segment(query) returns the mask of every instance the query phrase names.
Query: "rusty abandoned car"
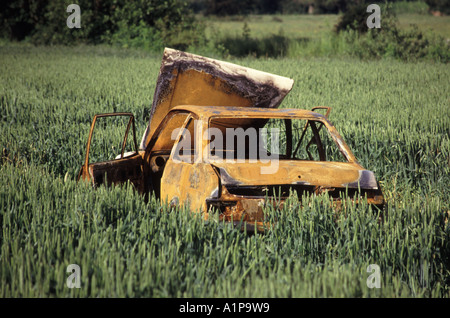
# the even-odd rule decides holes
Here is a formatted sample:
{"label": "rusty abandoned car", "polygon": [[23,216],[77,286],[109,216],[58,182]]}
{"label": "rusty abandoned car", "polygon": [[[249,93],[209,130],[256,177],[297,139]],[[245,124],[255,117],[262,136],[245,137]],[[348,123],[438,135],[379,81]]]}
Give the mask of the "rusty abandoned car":
{"label": "rusty abandoned car", "polygon": [[[129,113],[116,113],[95,115],[88,138],[85,160],[79,174],[79,179],[89,180],[95,186],[105,183],[117,184],[131,182],[140,193],[147,195],[153,193],[162,201],[176,205],[186,205],[192,211],[204,213],[206,218],[210,209],[216,209],[223,220],[237,222],[244,221],[250,227],[256,225],[259,229],[264,223],[263,207],[268,197],[278,194],[283,201],[294,190],[300,196],[305,192],[319,194],[325,192],[338,202],[343,192],[367,197],[367,202],[381,208],[384,203],[383,195],[374,174],[360,165],[348,146],[328,119],[330,107],[316,107],[311,110],[278,108],[293,86],[294,80],[229,63],[170,49],[165,49],[156,87],[149,123],[139,146],[136,139],[133,114]],[[89,156],[92,136],[97,121],[103,117],[113,117],[117,116],[128,117],[121,153],[115,159],[101,162],[89,162]],[[125,143],[132,140],[134,150],[125,152]],[[127,138],[131,131],[133,138]]]}

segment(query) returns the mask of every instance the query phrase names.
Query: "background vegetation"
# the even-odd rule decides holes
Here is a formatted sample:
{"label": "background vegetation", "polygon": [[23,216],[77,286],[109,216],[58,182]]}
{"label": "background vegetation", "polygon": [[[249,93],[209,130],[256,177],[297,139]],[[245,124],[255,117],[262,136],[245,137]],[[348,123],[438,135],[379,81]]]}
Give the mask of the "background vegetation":
{"label": "background vegetation", "polygon": [[[339,30],[337,26],[349,10],[335,7],[341,2],[314,1],[314,14],[295,14],[293,8],[302,7],[305,13],[310,3],[302,0],[252,2],[255,6],[233,15],[217,16],[201,1],[190,1],[182,6],[180,1],[81,1],[82,29],[66,28],[66,2],[19,0],[1,2],[0,80],[0,297],[403,297],[450,297],[450,291],[450,127],[448,46],[449,16],[432,16],[429,11],[446,9],[430,2],[396,2],[382,10],[382,29],[360,33],[349,24]],[[303,198],[302,205],[293,195],[281,213],[267,209],[268,218],[278,217],[276,225],[267,234],[250,236],[217,221],[216,215],[206,222],[186,211],[165,206],[153,198],[148,202],[127,187],[101,188],[95,190],[75,180],[84,158],[87,135],[94,113],[129,111],[136,115],[138,141],[147,124],[163,48],[167,45],[292,78],[296,83],[280,107],[308,109],[318,105],[332,106],[331,119],[364,167],[374,171],[381,184],[387,203],[381,223],[379,211],[371,211],[365,204],[355,207],[348,201],[340,215],[331,210],[326,196]],[[117,155],[111,137],[122,137],[115,126],[96,135],[93,152]],[[68,264],[78,264],[81,268],[81,289],[69,289],[66,285]],[[367,267],[371,264],[380,265],[382,282],[380,290],[367,288]],[[209,1],[209,5],[223,5],[227,1]]]}
{"label": "background vegetation", "polygon": [[[359,0],[352,1],[332,0],[259,0],[255,1],[215,0],[124,1],[120,0],[91,1],[80,0],[82,28],[66,28],[67,6],[74,1],[22,0],[8,0],[0,4],[0,36],[10,40],[26,41],[38,45],[73,44],[112,44],[116,46],[138,48],[160,53],[165,46],[222,57],[233,56],[277,57],[322,56],[350,56],[368,59],[390,57],[406,60],[427,59],[447,63],[449,59],[449,41],[450,17],[433,17],[430,12],[442,14],[448,13],[448,4],[445,0],[413,1],[394,1],[381,4],[382,29],[367,29],[366,20],[371,13],[366,12],[367,5],[373,1]],[[404,17],[398,20],[397,13]]]}

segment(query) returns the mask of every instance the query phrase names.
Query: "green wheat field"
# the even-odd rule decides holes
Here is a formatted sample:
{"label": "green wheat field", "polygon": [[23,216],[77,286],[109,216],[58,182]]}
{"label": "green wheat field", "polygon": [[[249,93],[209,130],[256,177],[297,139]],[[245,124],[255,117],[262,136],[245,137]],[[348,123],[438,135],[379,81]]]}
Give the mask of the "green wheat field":
{"label": "green wheat field", "polygon": [[[138,142],[146,127],[162,54],[150,53],[102,46],[54,47],[35,47],[24,44],[3,43],[0,47],[0,148],[2,152],[0,174],[0,297],[224,297],[228,298],[289,297],[450,297],[450,116],[450,65],[428,61],[413,63],[387,59],[368,61],[346,58],[281,58],[277,59],[231,58],[226,61],[293,78],[295,85],[280,107],[309,109],[320,104],[332,107],[330,118],[363,166],[376,173],[388,203],[384,212],[372,210],[365,203],[355,207],[348,199],[338,217],[331,208],[327,196],[296,198],[292,196],[281,212],[267,210],[268,216],[279,220],[266,234],[250,235],[222,223],[214,215],[207,222],[188,211],[166,207],[153,198],[146,203],[142,197],[128,187],[98,188],[76,183],[76,176],[83,162],[90,123],[96,113],[127,111],[135,113]],[[80,288],[67,288],[67,266],[78,263],[81,270]],[[118,153],[109,142],[110,133],[96,135],[100,142],[94,145],[93,151]],[[369,288],[370,264],[380,266],[381,288]],[[111,130],[120,139],[122,131]]]}

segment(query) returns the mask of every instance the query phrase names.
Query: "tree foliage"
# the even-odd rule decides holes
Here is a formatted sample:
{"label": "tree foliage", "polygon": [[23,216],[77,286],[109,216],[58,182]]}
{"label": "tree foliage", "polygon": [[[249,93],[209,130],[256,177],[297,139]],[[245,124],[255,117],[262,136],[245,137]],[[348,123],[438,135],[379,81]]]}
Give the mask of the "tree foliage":
{"label": "tree foliage", "polygon": [[[382,1],[346,0],[186,0],[190,8],[197,13],[203,13],[207,15],[227,16],[231,15],[262,14],[287,13],[285,14],[300,13],[333,14],[346,12],[350,8],[364,2],[368,4],[376,2],[384,2]],[[427,0],[429,2],[448,3],[448,0]],[[404,0],[390,0],[389,2],[406,1]]]}
{"label": "tree foliage", "polygon": [[68,5],[74,3],[74,0],[53,1],[47,0],[6,0],[0,4],[1,35],[12,40],[21,40],[28,38],[35,43],[42,44],[48,44],[82,42],[92,43],[111,42],[118,37],[132,39],[143,34],[153,34],[155,39],[160,39],[165,43],[177,42],[180,34],[184,32],[191,31],[195,28],[195,18],[183,0],[154,0],[150,1],[140,0],[135,1],[115,0],[77,0],[76,4],[80,5],[81,17],[81,28],[67,28],[66,21],[70,14],[67,10]]}
{"label": "tree foliage", "polygon": [[339,32],[344,31],[350,29],[355,30],[359,33],[363,33],[367,32],[368,28],[366,22],[367,19],[370,13],[367,13],[367,4],[363,1],[356,1],[353,3],[348,5],[346,12],[342,15],[339,21],[335,27],[335,30]]}

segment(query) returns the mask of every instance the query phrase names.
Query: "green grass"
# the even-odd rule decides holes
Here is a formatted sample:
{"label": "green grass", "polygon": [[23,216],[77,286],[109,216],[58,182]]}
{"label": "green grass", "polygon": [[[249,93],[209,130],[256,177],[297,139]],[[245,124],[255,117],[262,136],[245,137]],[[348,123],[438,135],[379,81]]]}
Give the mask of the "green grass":
{"label": "green grass", "polygon": [[[347,56],[373,59],[388,56],[396,56],[404,59],[417,58],[426,58],[437,61],[449,62],[450,17],[446,16],[439,17],[431,16],[421,2],[416,3],[402,2],[393,6],[391,10],[397,13],[396,28],[404,35],[415,38],[402,43],[399,39],[384,38],[368,41],[363,37],[359,37],[355,34],[335,34],[334,29],[341,16],[333,14],[325,15],[261,15],[237,16],[220,18],[216,17],[198,17],[205,25],[205,37],[218,51],[231,56],[243,57],[249,55],[260,57],[315,57],[319,56],[330,57],[343,57]],[[381,22],[381,29],[385,31],[393,31],[387,13],[383,15],[384,8],[382,5]],[[419,43],[418,38],[426,39],[427,43]],[[414,54],[417,49],[423,50],[423,54]],[[405,51],[406,53],[394,52],[398,50]]]}
{"label": "green grass", "polygon": [[[391,2],[390,4],[396,14],[403,14],[412,13],[417,14],[428,15],[429,13],[429,6],[423,1],[398,1],[396,2]],[[383,4],[385,3],[381,2],[383,6]]]}
{"label": "green grass", "polygon": [[[95,113],[131,110],[136,116],[138,141],[146,126],[162,53],[154,54],[104,47],[37,47],[3,43],[0,49],[0,146],[2,153],[0,172],[0,297],[374,297],[450,297],[450,228],[448,222],[450,207],[450,116],[448,79],[450,75],[448,64],[426,62],[410,63],[387,59],[375,61],[341,58],[230,59],[229,61],[295,79],[294,87],[281,107],[308,108],[319,105],[332,106],[331,119],[364,167],[374,171],[382,186],[387,202],[387,219],[380,223],[378,214],[363,204],[357,207],[347,203],[337,219],[326,197],[303,198],[302,204],[293,196],[281,213],[267,209],[268,217],[279,219],[274,228],[266,234],[249,236],[213,219],[205,222],[186,211],[165,207],[152,198],[148,203],[130,189],[101,187],[96,190],[74,181],[83,161],[90,121]],[[66,285],[68,264],[78,264],[81,268],[81,289],[69,289]],[[369,289],[366,284],[369,264],[378,264],[381,270],[381,289]],[[98,150],[111,148],[107,141],[110,135],[99,134]]]}
{"label": "green grass", "polygon": [[[252,37],[259,38],[272,34],[278,34],[281,28],[287,37],[294,38],[309,38],[314,39],[322,37],[329,33],[337,23],[340,15],[251,15],[247,17],[233,18],[204,18],[204,22],[206,22],[209,27],[207,34],[209,37],[213,36],[212,32],[219,32],[224,34],[241,35],[243,30],[244,23],[247,22],[250,29]],[[409,28],[410,24],[415,24],[423,31],[427,31],[432,30],[432,32],[445,38],[450,38],[450,16],[435,17],[430,14],[423,14],[412,12],[398,13],[399,26],[403,29]]]}
{"label": "green grass", "polygon": [[281,29],[288,38],[318,38],[329,32],[337,22],[340,16],[336,15],[251,15],[247,17],[238,19],[226,18],[217,18],[204,20],[210,27],[207,31],[207,36],[213,36],[212,32],[220,32],[224,34],[237,35],[241,35],[243,31],[243,26],[246,21],[251,31],[251,36],[255,38],[260,38],[272,34],[278,34]]}
{"label": "green grass", "polygon": [[446,39],[450,39],[450,16],[435,16],[422,14],[410,13],[406,13],[404,14],[399,14],[398,17],[399,25],[400,29],[408,29],[411,24],[418,25],[419,29],[425,32],[429,32],[443,37]]}

